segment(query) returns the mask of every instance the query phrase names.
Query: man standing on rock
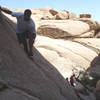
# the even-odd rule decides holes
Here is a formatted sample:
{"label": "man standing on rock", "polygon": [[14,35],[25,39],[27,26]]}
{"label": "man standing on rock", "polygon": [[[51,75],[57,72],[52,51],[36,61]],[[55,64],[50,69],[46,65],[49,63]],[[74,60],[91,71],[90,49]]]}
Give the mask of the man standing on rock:
{"label": "man standing on rock", "polygon": [[[32,53],[33,46],[34,40],[35,42],[36,35],[35,24],[33,20],[31,19],[31,15],[32,13],[30,9],[27,9],[23,12],[25,13],[14,12],[10,11],[10,10],[3,7],[0,7],[1,11],[2,11],[13,16],[17,18],[17,22],[16,33],[18,40],[19,44],[23,44],[25,52],[29,55],[27,56],[33,56],[33,51]],[[29,51],[28,48],[27,43],[27,39],[29,39]]]}

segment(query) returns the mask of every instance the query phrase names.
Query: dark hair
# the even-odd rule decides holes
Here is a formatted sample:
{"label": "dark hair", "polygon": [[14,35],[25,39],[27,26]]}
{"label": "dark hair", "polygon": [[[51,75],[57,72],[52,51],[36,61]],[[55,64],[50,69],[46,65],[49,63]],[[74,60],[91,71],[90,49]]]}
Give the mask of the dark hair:
{"label": "dark hair", "polygon": [[30,9],[26,9],[24,12],[25,15],[26,13],[30,15],[32,14],[31,10]]}

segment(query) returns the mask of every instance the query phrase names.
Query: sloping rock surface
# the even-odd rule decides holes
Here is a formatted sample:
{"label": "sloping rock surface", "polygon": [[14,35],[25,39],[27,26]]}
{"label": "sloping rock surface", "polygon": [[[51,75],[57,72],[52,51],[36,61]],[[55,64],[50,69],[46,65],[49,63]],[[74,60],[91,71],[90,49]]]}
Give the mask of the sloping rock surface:
{"label": "sloping rock surface", "polygon": [[[94,41],[98,41],[99,42],[94,42],[93,44],[92,40],[93,41],[92,39],[88,40],[90,39],[82,39],[86,42],[87,40],[88,42],[87,44],[83,44],[79,41],[83,41],[81,39],[77,39],[72,41],[70,40],[53,39],[48,37],[40,36],[38,36],[35,43],[35,47],[42,53],[45,58],[49,61],[61,72],[64,77],[70,76],[71,72],[72,74],[71,70],[75,69],[80,70],[85,69],[85,70],[89,68],[91,63],[98,54],[99,50],[95,48],[99,48],[99,45],[100,41],[95,39],[94,40]],[[91,43],[91,46],[88,45],[89,42],[89,44]],[[98,47],[97,45],[98,43]]]}
{"label": "sloping rock surface", "polygon": [[[15,28],[13,27],[14,23],[12,22],[4,16],[0,14],[0,20],[2,17],[2,21],[0,21],[0,62],[0,81],[1,83],[6,85],[8,88],[3,90],[1,85],[0,92],[0,96],[1,100],[12,100],[10,99],[17,100],[15,99],[20,100],[77,100],[77,98],[74,92],[66,81],[57,70],[54,66],[49,63],[33,46],[34,57],[33,58],[34,60],[32,61],[27,57],[23,50],[19,45],[16,38],[15,32]],[[19,91],[21,92],[17,92],[17,90]],[[6,96],[8,97],[5,97]]]}

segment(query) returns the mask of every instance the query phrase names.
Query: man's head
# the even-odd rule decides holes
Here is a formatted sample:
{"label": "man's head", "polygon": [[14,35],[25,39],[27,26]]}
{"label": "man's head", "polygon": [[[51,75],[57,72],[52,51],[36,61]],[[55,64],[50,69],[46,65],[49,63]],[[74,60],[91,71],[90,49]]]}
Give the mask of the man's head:
{"label": "man's head", "polygon": [[30,9],[26,9],[24,12],[24,20],[26,21],[30,20],[31,15],[32,13]]}

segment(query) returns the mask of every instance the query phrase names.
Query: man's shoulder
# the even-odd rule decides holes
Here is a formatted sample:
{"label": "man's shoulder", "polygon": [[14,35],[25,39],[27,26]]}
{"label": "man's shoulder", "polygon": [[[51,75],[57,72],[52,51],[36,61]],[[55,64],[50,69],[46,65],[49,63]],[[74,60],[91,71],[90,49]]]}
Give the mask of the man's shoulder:
{"label": "man's shoulder", "polygon": [[24,14],[25,13],[17,12],[12,12],[11,15],[15,17],[23,16]]}

